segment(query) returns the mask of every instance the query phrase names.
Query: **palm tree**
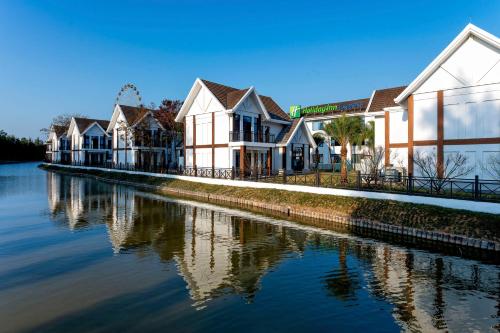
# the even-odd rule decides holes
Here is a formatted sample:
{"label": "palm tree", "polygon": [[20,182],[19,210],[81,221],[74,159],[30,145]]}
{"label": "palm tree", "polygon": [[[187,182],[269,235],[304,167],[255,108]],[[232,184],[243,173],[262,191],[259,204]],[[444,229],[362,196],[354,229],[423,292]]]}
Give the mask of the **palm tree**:
{"label": "palm tree", "polygon": [[363,126],[362,127],[362,132],[361,134],[363,143],[369,148],[370,153],[374,151],[375,147],[375,123],[374,121],[370,121]]}
{"label": "palm tree", "polygon": [[316,146],[315,153],[315,166],[316,170],[318,168],[319,160],[319,146],[325,142],[325,137],[320,133],[315,133],[313,136]]}
{"label": "palm tree", "polygon": [[349,117],[344,113],[340,117],[333,120],[333,121],[326,125],[324,129],[327,134],[340,144],[341,148],[341,183],[348,183],[347,162],[347,144],[361,144],[364,140],[364,125],[362,119],[359,117]]}

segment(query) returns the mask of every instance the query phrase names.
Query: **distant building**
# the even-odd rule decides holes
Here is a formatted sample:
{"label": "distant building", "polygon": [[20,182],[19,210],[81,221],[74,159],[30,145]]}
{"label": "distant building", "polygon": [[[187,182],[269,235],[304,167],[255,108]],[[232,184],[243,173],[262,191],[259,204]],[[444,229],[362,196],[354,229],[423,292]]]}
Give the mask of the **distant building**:
{"label": "distant building", "polygon": [[68,128],[64,126],[52,125],[50,130],[46,144],[46,159],[51,162],[56,163],[70,163],[71,159],[69,140],[67,136],[67,132]]}
{"label": "distant building", "polygon": [[71,143],[71,161],[73,162],[91,165],[97,165],[111,161],[111,137],[106,131],[110,121],[97,119],[77,118],[73,117],[68,130],[67,135]]}
{"label": "distant building", "polygon": [[176,154],[176,147],[179,141],[177,136],[168,143],[166,129],[162,122],[159,112],[164,112],[141,107],[136,107],[121,105],[116,105],[110,122],[107,128],[108,133],[113,136],[112,145],[113,155],[112,160],[114,164],[127,165],[135,165],[139,167],[158,166],[169,167],[177,167]]}

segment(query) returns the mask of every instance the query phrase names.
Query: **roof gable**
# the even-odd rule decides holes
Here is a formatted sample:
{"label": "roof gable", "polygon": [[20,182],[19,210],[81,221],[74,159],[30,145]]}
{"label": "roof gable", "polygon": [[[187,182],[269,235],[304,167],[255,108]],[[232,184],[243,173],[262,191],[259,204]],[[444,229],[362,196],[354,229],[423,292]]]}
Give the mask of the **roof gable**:
{"label": "roof gable", "polygon": [[78,118],[73,118],[72,121],[74,121],[74,128],[78,129],[78,132],[82,135],[92,127],[96,125],[104,132],[106,132],[106,130],[109,124],[109,121],[105,120],[94,119],[84,118],[80,118],[76,117]]}
{"label": "roof gable", "polygon": [[376,112],[383,111],[385,108],[398,106],[394,100],[397,96],[403,92],[406,86],[397,87],[382,89],[375,90],[373,94],[368,107],[366,111],[369,112]]}
{"label": "roof gable", "polygon": [[304,131],[307,139],[312,148],[316,148],[316,144],[310,131],[308,127],[305,125],[304,118],[298,118],[293,120],[291,124],[283,128],[283,130],[279,133],[276,141],[279,146],[286,146],[292,142],[294,138],[300,130]]}
{"label": "roof gable", "polygon": [[[500,40],[495,36],[479,28],[472,24],[468,24],[460,34],[435,58],[417,77],[400,95],[395,98],[396,104],[401,104],[410,95],[422,86],[433,74],[439,70],[445,74],[446,70],[443,66],[448,59],[454,54],[471,38],[497,50],[500,50]],[[462,83],[462,85],[471,84],[468,80],[460,79],[455,77],[456,80]],[[465,50],[463,56],[470,57],[470,53]],[[452,64],[448,64],[448,68],[453,68]],[[453,76],[453,74],[449,73],[448,74]]]}
{"label": "roof gable", "polygon": [[244,100],[250,96],[255,96],[257,103],[262,109],[267,119],[275,120],[290,121],[288,114],[283,111],[272,98],[265,96],[258,95],[253,87],[243,89],[239,89],[202,79],[196,79],[196,80],[191,89],[186,100],[178,114],[175,121],[180,122],[190,109],[201,90],[205,87],[225,110],[231,110],[237,108]]}

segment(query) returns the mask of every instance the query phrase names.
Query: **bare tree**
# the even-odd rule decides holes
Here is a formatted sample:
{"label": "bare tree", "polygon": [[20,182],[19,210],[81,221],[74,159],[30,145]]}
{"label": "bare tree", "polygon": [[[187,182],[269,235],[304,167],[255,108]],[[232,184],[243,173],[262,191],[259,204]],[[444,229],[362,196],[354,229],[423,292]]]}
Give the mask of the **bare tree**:
{"label": "bare tree", "polygon": [[73,117],[78,118],[87,118],[87,116],[81,114],[75,113],[67,113],[56,116],[52,119],[51,123],[48,128],[44,128],[40,129],[40,132],[47,136],[50,134],[51,129],[55,126],[59,126],[67,128],[70,124]]}
{"label": "bare tree", "polygon": [[[455,178],[459,178],[468,175],[474,168],[468,165],[468,158],[464,155],[460,153],[449,153],[444,160],[442,165],[440,166],[435,151],[428,153],[423,153],[418,150],[414,156],[413,161],[421,175],[433,179],[433,183],[437,192],[441,192],[446,184],[451,180]],[[439,174],[439,169],[441,166],[442,174]]]}
{"label": "bare tree", "polygon": [[179,100],[174,100],[164,99],[161,103],[158,110],[155,113],[155,117],[162,125],[164,129],[163,138],[165,142],[165,146],[167,147],[166,151],[168,154],[169,148],[173,149],[167,158],[168,162],[170,162],[170,157],[174,158],[176,157],[171,155],[175,153],[175,147],[177,143],[181,140],[184,129],[182,123],[175,122],[175,119],[182,106],[183,102]]}
{"label": "bare tree", "polygon": [[133,135],[134,145],[139,147],[144,148],[147,154],[140,153],[141,165],[148,168],[155,164],[154,158],[153,157],[156,152],[155,147],[163,147],[164,143],[164,132],[161,128],[153,129],[152,123],[156,121],[153,114],[146,111],[147,112],[142,120],[134,125],[133,130]]}
{"label": "bare tree", "polygon": [[496,154],[488,157],[488,158],[485,163],[481,163],[481,168],[484,173],[488,175],[494,180],[500,180],[500,154]]}
{"label": "bare tree", "polygon": [[378,147],[372,146],[368,146],[364,151],[364,156],[360,164],[360,171],[362,175],[364,181],[369,185],[373,182],[377,184],[380,174],[381,169],[383,165],[382,161],[384,160],[385,154],[385,149],[379,145]]}

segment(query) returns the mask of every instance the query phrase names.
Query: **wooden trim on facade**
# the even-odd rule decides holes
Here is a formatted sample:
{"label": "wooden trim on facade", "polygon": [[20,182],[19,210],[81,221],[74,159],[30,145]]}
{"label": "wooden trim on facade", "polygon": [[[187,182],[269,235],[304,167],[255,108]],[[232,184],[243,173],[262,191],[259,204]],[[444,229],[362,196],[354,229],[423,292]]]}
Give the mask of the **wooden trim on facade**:
{"label": "wooden trim on facade", "polygon": [[444,141],[444,110],[443,93],[442,89],[437,92],[437,177],[442,178],[444,174],[444,151],[443,147]]}
{"label": "wooden trim on facade", "polygon": [[444,145],[462,145],[483,144],[500,144],[500,137],[495,137],[491,138],[483,138],[463,139],[452,139],[444,140]]}
{"label": "wooden trim on facade", "polygon": [[193,115],[193,130],[192,128],[193,136],[193,147],[192,145],[193,153],[193,168],[197,167],[196,166],[196,117],[197,116]]}
{"label": "wooden trim on facade", "polygon": [[384,117],[385,127],[385,166],[388,166],[390,162],[390,116],[388,111],[385,111]]}
{"label": "wooden trim on facade", "polygon": [[212,148],[221,148],[228,147],[228,144],[213,144],[215,145],[210,144],[206,144],[204,145],[186,146],[186,148],[190,148],[191,149],[195,148],[195,149]]}
{"label": "wooden trim on facade", "polygon": [[241,147],[240,145],[240,178],[243,179],[245,175],[246,163],[245,164],[246,158],[246,146],[242,145]]}
{"label": "wooden trim on facade", "polygon": [[187,167],[186,150],[186,117],[184,117],[183,120],[183,156],[184,162],[183,160],[184,167]]}
{"label": "wooden trim on facade", "polygon": [[272,148],[269,148],[267,158],[266,165],[268,170],[268,174],[269,176],[271,175],[272,163]]}
{"label": "wooden trim on facade", "polygon": [[408,147],[408,143],[390,143],[389,146],[389,148],[406,148]]}
{"label": "wooden trim on facade", "polygon": [[215,114],[216,113],[212,112],[212,140],[211,144],[212,150],[212,168],[215,168]]}
{"label": "wooden trim on facade", "polygon": [[437,140],[421,140],[417,141],[414,141],[414,146],[433,146],[437,145]]}
{"label": "wooden trim on facade", "polygon": [[414,148],[414,98],[411,94],[408,98],[408,154],[408,158],[407,162],[408,166],[408,172],[409,174],[413,174],[414,170],[413,166],[414,166],[413,160]]}
{"label": "wooden trim on facade", "polygon": [[[449,145],[466,145],[489,144],[500,144],[500,137],[496,137],[494,138],[482,138],[460,139],[449,139],[443,140],[443,147]],[[413,146],[438,146],[438,140],[419,140],[413,142]],[[391,143],[389,148],[408,148],[408,143]]]}

